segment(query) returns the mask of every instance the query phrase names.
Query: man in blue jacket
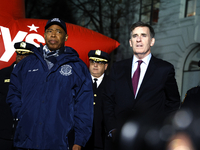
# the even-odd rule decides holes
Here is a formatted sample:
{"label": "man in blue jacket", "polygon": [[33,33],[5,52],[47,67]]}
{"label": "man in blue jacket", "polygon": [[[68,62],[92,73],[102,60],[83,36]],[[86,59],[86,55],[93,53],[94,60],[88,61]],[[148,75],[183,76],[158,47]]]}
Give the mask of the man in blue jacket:
{"label": "man in blue jacket", "polygon": [[65,22],[56,17],[48,21],[45,27],[45,32],[44,34],[46,45],[33,49],[34,54],[31,55],[22,60],[14,69],[11,75],[11,81],[7,98],[7,102],[10,106],[14,117],[19,119],[19,121],[15,132],[14,143],[14,147],[25,149],[39,149],[68,150],[69,146],[69,139],[73,133],[73,142],[72,150],[81,150],[81,146],[85,146],[91,134],[93,121],[93,96],[91,76],[87,67],[83,61],[79,57],[76,51],[69,47],[64,46],[65,42],[68,38]]}

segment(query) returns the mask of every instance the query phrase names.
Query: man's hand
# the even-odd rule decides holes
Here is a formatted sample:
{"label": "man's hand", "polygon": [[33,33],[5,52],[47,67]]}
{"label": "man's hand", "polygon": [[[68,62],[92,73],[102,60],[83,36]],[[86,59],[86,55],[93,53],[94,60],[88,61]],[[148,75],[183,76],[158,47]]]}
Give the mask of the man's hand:
{"label": "man's hand", "polygon": [[74,144],[72,148],[72,150],[81,150],[81,146],[80,146],[76,144]]}
{"label": "man's hand", "polygon": [[113,143],[115,141],[116,137],[116,129],[112,130],[111,134],[112,132],[112,137]]}

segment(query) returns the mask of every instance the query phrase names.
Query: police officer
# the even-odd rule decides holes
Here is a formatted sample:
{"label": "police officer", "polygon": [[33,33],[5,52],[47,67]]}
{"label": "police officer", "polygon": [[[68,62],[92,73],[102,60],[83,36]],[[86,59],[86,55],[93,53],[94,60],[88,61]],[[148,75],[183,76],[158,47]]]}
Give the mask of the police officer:
{"label": "police officer", "polygon": [[[186,108],[190,109],[195,113],[196,113],[197,116],[200,116],[199,107],[200,109],[200,87],[198,84],[197,86],[190,89],[186,92],[184,100],[183,100],[181,108]],[[199,60],[198,65],[200,68],[200,62]]]}
{"label": "police officer", "polygon": [[94,114],[93,131],[91,136],[85,148],[82,149],[87,150],[103,150],[104,148],[104,139],[105,133],[104,135],[105,129],[104,131],[103,114],[103,102],[101,96],[102,93],[104,88],[107,77],[105,73],[106,69],[107,69],[110,58],[108,53],[104,52],[100,50],[92,50],[88,53],[89,61],[89,69],[93,83],[94,101],[93,106],[94,104]]}
{"label": "police officer", "polygon": [[5,150],[13,150],[13,139],[14,129],[13,119],[11,113],[10,108],[6,103],[6,98],[8,90],[8,86],[10,82],[10,75],[13,69],[17,63],[18,63],[24,58],[32,53],[30,50],[31,49],[36,46],[26,42],[18,42],[14,44],[14,46],[16,50],[16,60],[11,66],[4,68],[0,70],[0,122],[1,120],[0,127],[0,149]]}

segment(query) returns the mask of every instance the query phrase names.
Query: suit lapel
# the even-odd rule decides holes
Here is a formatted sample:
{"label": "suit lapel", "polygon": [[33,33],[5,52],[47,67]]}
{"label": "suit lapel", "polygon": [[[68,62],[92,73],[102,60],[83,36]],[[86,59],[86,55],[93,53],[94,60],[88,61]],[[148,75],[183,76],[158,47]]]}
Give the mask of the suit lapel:
{"label": "suit lapel", "polygon": [[156,63],[156,58],[152,55],[151,59],[150,60],[149,64],[144,77],[139,90],[137,96],[137,98],[139,98],[141,93],[143,93],[143,90],[146,84],[146,83],[150,78],[153,72],[154,72],[156,68],[155,61]]}
{"label": "suit lapel", "polygon": [[133,96],[134,94],[133,89],[131,76],[132,66],[132,62],[133,58],[129,59],[127,63],[126,68],[123,69],[127,72],[125,72],[125,76],[127,80],[128,84],[129,87],[132,92]]}

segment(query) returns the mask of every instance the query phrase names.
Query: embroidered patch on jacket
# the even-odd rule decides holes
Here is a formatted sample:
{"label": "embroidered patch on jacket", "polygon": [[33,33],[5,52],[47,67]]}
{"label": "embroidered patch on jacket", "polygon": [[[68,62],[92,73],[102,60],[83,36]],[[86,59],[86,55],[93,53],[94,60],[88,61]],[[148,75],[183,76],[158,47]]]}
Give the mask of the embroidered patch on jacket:
{"label": "embroidered patch on jacket", "polygon": [[72,74],[72,67],[69,65],[65,65],[61,66],[61,68],[60,73],[64,76],[68,76]]}
{"label": "embroidered patch on jacket", "polygon": [[28,72],[35,72],[39,70],[40,69],[35,69],[31,70],[28,70]]}

